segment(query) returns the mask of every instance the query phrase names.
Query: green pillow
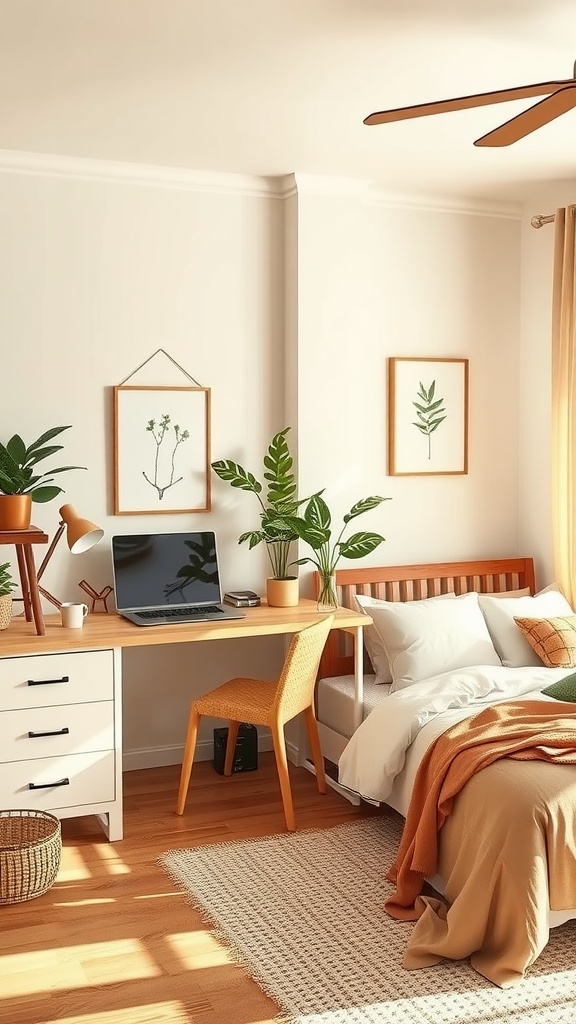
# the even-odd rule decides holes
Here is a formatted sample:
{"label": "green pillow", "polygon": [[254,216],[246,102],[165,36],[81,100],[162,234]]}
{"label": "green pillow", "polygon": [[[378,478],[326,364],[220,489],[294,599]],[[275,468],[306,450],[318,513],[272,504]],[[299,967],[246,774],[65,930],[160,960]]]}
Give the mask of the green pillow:
{"label": "green pillow", "polygon": [[542,690],[542,693],[564,702],[576,702],[576,672],[559,680]]}

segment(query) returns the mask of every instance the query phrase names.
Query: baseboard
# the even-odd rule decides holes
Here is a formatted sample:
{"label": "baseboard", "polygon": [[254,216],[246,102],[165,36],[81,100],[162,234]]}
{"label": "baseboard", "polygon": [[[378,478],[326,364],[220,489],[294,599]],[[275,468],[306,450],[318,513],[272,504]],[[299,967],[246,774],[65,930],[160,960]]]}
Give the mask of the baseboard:
{"label": "baseboard", "polygon": [[[123,771],[128,771],[173,765],[182,763],[184,749],[183,745],[169,746],[137,749],[123,752]],[[195,761],[211,761],[213,757],[213,740],[204,740],[197,743],[195,755]],[[259,735],[258,742],[258,750],[263,752],[272,750],[272,736],[268,733]],[[290,763],[298,764],[298,748],[296,744],[287,742],[287,755]]]}

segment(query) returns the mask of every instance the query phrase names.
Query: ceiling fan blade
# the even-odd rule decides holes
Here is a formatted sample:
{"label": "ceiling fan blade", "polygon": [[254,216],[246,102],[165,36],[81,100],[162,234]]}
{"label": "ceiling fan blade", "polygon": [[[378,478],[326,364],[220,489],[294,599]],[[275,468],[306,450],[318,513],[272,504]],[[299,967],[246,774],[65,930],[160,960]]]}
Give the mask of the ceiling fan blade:
{"label": "ceiling fan blade", "polygon": [[574,79],[546,82],[450,99],[420,104],[372,113],[364,119],[364,124],[370,125],[394,122],[405,119],[472,108],[501,102],[517,100],[556,92],[564,87],[576,84]]}
{"label": "ceiling fan blade", "polygon": [[576,83],[559,90],[475,141],[474,145],[484,147],[508,146],[543,126],[576,106]]}

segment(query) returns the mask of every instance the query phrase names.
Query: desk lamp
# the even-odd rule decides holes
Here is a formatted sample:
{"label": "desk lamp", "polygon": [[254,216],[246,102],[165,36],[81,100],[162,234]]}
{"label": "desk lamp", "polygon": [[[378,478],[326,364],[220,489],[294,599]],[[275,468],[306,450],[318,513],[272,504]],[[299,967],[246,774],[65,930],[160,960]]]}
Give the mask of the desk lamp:
{"label": "desk lamp", "polygon": [[[92,522],[79,516],[71,504],[65,504],[59,510],[61,520],[57,531],[36,574],[38,582],[45,570],[63,533],[66,529],[66,538],[71,554],[80,554],[89,550],[99,542],[104,534],[103,530]],[[61,602],[39,585],[38,589],[41,595],[57,607],[61,607]]]}

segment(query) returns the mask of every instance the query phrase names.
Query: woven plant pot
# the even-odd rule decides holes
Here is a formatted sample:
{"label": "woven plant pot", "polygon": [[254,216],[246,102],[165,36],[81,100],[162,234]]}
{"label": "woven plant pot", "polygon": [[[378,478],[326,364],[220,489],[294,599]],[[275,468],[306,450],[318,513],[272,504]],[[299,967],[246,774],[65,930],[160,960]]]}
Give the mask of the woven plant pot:
{"label": "woven plant pot", "polygon": [[59,869],[62,845],[60,821],[54,815],[38,810],[15,809],[0,811],[0,905],[25,901],[42,895],[53,885]]}
{"label": "woven plant pot", "polygon": [[7,628],[10,623],[12,616],[12,598],[11,594],[0,595],[0,630]]}

